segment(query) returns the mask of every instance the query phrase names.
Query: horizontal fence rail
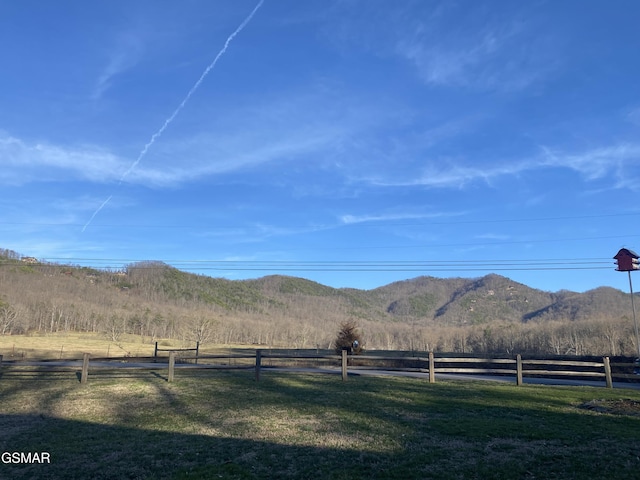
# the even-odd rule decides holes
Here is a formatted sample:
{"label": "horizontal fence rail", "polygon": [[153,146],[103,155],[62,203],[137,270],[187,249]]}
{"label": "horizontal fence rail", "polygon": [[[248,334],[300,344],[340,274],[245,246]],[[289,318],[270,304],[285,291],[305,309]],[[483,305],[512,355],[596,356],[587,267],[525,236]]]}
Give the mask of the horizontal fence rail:
{"label": "horizontal fence rail", "polygon": [[[72,371],[77,373],[81,384],[87,383],[90,369],[93,373],[106,370],[127,369],[167,371],[166,381],[174,382],[176,369],[185,370],[247,369],[255,371],[256,382],[260,380],[261,373],[265,370],[296,371],[306,373],[326,373],[341,374],[344,381],[351,374],[402,374],[428,378],[429,383],[434,383],[437,375],[471,375],[513,378],[517,385],[523,385],[523,378],[565,378],[604,381],[607,387],[612,388],[614,378],[619,381],[640,382],[640,375],[635,374],[636,363],[629,361],[611,363],[609,357],[602,357],[601,361],[553,359],[524,359],[518,354],[515,358],[463,357],[436,356],[432,351],[421,355],[351,355],[345,350],[339,355],[332,353],[312,353],[307,350],[288,350],[283,352],[261,349],[244,353],[201,355],[195,349],[168,350],[169,357],[159,357],[157,346],[153,357],[91,358],[87,352],[82,359],[41,361],[4,360],[0,354],[0,382],[3,376],[28,372],[39,373],[48,371],[65,372]],[[196,355],[187,355],[187,351],[196,351]]]}

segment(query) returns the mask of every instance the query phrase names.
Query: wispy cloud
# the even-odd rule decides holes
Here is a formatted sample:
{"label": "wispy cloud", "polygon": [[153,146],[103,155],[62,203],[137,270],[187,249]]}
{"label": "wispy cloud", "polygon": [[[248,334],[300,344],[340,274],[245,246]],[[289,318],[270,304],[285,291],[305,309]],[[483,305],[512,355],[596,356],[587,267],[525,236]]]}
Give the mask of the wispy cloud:
{"label": "wispy cloud", "polygon": [[105,67],[99,76],[93,89],[91,97],[94,100],[100,99],[113,84],[115,78],[135,66],[140,60],[144,51],[144,44],[137,32],[129,31],[120,33],[116,36],[115,45],[109,53],[109,58]]}
{"label": "wispy cloud", "polygon": [[112,180],[117,176],[116,172],[123,168],[123,163],[119,157],[99,147],[89,145],[71,146],[60,146],[42,142],[27,142],[0,131],[0,182],[7,184],[20,185],[32,182],[42,181],[57,180],[63,177],[69,178],[70,173],[76,178],[80,178],[92,181],[101,182]]}
{"label": "wispy cloud", "polygon": [[575,154],[567,154],[543,147],[544,159],[541,166],[568,168],[579,173],[587,180],[591,181],[606,178],[611,178],[615,181],[614,186],[618,188],[628,188],[639,189],[640,185],[636,186],[640,181],[640,144],[624,143],[621,144],[598,148]]}
{"label": "wispy cloud", "polygon": [[518,91],[526,88],[546,77],[560,66],[556,61],[558,51],[561,47],[559,39],[551,38],[545,25],[538,21],[535,14],[536,6],[516,3],[490,9],[481,2],[462,3],[450,2],[407,2],[390,10],[369,0],[369,2],[339,2],[327,31],[330,42],[348,54],[353,47],[362,48],[377,55],[398,57],[412,65],[420,78],[429,86],[460,87],[506,91]]}
{"label": "wispy cloud", "polygon": [[335,229],[341,225],[310,225],[288,226],[282,226],[274,224],[258,223],[253,222],[241,227],[236,227],[214,228],[210,230],[206,230],[197,235],[202,238],[209,238],[218,240],[222,238],[233,239],[233,242],[239,244],[255,244],[264,242],[272,238],[295,237],[295,236]]}
{"label": "wispy cloud", "polygon": [[415,65],[423,79],[428,83],[445,85],[450,84],[466,84],[472,82],[474,76],[470,75],[470,71],[476,68],[496,53],[499,48],[499,40],[493,35],[487,34],[477,42],[469,41],[468,45],[449,46],[428,44],[424,39],[415,39],[411,41],[407,39],[399,40],[397,47],[397,53],[411,62]]}
{"label": "wispy cloud", "polygon": [[533,168],[531,164],[524,162],[517,164],[508,164],[489,167],[473,167],[455,164],[451,162],[441,164],[434,162],[434,164],[425,167],[416,175],[414,171],[410,178],[394,178],[382,176],[369,176],[365,181],[373,185],[394,187],[407,186],[422,186],[436,188],[462,188],[471,183],[479,181],[489,183],[496,178],[507,175],[515,175]]}
{"label": "wispy cloud", "polygon": [[343,92],[326,92],[323,86],[313,85],[305,91],[288,91],[284,94],[249,100],[245,103],[218,110],[210,117],[205,115],[197,130],[175,136],[168,136],[157,144],[148,162],[140,165],[127,176],[127,182],[148,182],[155,185],[173,185],[205,177],[240,172],[251,172],[272,165],[277,169],[290,164],[297,169],[330,168],[337,170],[356,168],[361,157],[368,154],[362,151],[362,140],[392,115],[381,107],[372,106]]}
{"label": "wispy cloud", "polygon": [[[126,178],[127,183],[154,186],[174,186],[209,176],[241,171],[248,171],[273,162],[298,162],[307,157],[338,148],[341,138],[351,134],[359,122],[345,118],[342,123],[316,117],[315,121],[300,115],[293,116],[285,115],[287,122],[274,122],[270,117],[270,106],[264,105],[261,114],[245,110],[239,113],[236,121],[232,120],[230,124],[207,128],[203,132],[166,140],[156,147],[152,160],[130,172]],[[129,167],[131,160],[114,153],[107,148],[95,145],[58,145],[48,142],[35,142],[21,139],[0,131],[0,183],[18,185],[46,181],[80,179],[98,183],[110,183],[118,181]]]}
{"label": "wispy cloud", "polygon": [[628,121],[637,126],[640,126],[640,107],[637,107],[632,109],[627,112],[626,117],[627,121]]}
{"label": "wispy cloud", "polygon": [[331,153],[340,148],[342,141],[367,125],[368,114],[355,107],[355,113],[349,112],[350,106],[344,102],[329,102],[343,107],[319,109],[327,98],[314,94],[295,94],[289,91],[287,97],[272,98],[235,108],[200,124],[198,131],[167,137],[157,144],[148,162],[139,164],[133,171],[130,167],[132,160],[116,153],[107,146],[86,144],[66,145],[22,139],[0,130],[0,183],[20,185],[35,182],[78,179],[104,184],[117,182],[127,170],[126,183],[160,187],[173,187],[205,177],[241,171],[249,171],[271,163],[303,163],[303,159],[316,158],[322,154],[323,161],[331,162]]}
{"label": "wispy cloud", "polygon": [[470,166],[452,161],[444,162],[432,161],[418,173],[410,171],[409,176],[400,177],[392,172],[382,174],[365,176],[362,181],[373,185],[394,187],[407,186],[422,186],[434,188],[462,188],[476,182],[483,182],[487,184],[502,177],[519,176],[537,170],[559,168],[573,170],[588,181],[612,179],[611,188],[638,188],[634,184],[640,185],[640,144],[625,143],[576,153],[565,153],[541,146],[542,154],[536,157],[518,161],[511,161],[492,165]]}
{"label": "wispy cloud", "polygon": [[[138,182],[148,182],[158,185],[168,185],[195,180],[202,177],[241,171],[247,171],[274,162],[284,162],[295,161],[301,156],[323,150],[341,134],[332,128],[319,128],[314,131],[308,131],[304,128],[297,130],[292,126],[292,131],[269,134],[271,130],[268,126],[262,130],[253,130],[249,128],[241,134],[233,130],[226,130],[216,134],[199,134],[166,143],[159,147],[154,159],[155,166],[147,167],[140,167],[129,175],[128,181]],[[168,164],[166,159],[181,158],[181,163],[172,162]]]}
{"label": "wispy cloud", "polygon": [[[522,175],[542,169],[569,169],[581,175],[585,181],[610,180],[609,188],[623,188],[636,189],[640,187],[640,144],[624,143],[574,153],[541,145],[541,155],[521,160],[470,165],[461,160],[432,160],[417,166],[414,161],[402,166],[398,157],[392,165],[379,164],[375,157],[367,157],[362,146],[351,146],[351,139],[363,133],[356,117],[333,122],[328,117],[308,126],[302,117],[294,117],[285,125],[274,125],[264,115],[255,117],[244,132],[240,132],[233,124],[213,135],[201,133],[189,137],[163,143],[158,149],[152,162],[130,173],[127,182],[161,187],[174,186],[212,176],[256,169],[269,164],[292,162],[302,167],[307,164],[302,159],[314,159],[314,168],[318,166],[317,161],[330,163],[354,185],[370,185],[386,187],[417,186],[460,189],[477,182],[488,184],[505,177]],[[104,148],[94,145],[59,145],[43,142],[29,142],[0,131],[0,184],[22,185],[34,182],[80,179],[102,184],[116,182],[122,175],[130,161]],[[417,155],[408,146],[403,155]],[[340,166],[345,158],[350,158],[349,165]]]}
{"label": "wispy cloud", "polygon": [[375,222],[385,222],[403,220],[417,220],[424,219],[447,218],[463,215],[461,212],[442,212],[422,213],[399,212],[395,213],[389,213],[373,214],[357,215],[345,214],[340,217],[340,222],[347,225]]}
{"label": "wispy cloud", "polygon": [[493,24],[481,30],[468,29],[474,34],[469,33],[463,28],[447,32],[437,31],[431,24],[420,29],[420,34],[400,37],[396,44],[395,52],[415,66],[416,70],[426,84],[441,86],[459,86],[506,91],[515,91],[524,89],[547,76],[558,66],[549,53],[550,40],[532,36],[519,21],[512,21],[505,24]]}
{"label": "wispy cloud", "polygon": [[495,240],[506,241],[511,239],[512,238],[510,235],[491,233],[483,233],[485,234],[480,234],[475,236],[475,238],[483,240]]}

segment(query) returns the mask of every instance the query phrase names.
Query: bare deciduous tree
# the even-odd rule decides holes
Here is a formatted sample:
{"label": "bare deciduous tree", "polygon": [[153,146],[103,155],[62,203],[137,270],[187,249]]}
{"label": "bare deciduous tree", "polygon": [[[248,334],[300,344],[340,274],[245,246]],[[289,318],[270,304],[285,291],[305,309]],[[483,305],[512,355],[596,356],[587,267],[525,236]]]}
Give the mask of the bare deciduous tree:
{"label": "bare deciduous tree", "polygon": [[0,301],[0,335],[4,335],[12,333],[12,329],[15,323],[17,316],[17,312],[15,308],[6,303]]}
{"label": "bare deciduous tree", "polygon": [[198,317],[190,321],[190,336],[193,340],[202,344],[206,343],[210,341],[213,335],[214,331],[214,321],[209,318],[205,317]]}

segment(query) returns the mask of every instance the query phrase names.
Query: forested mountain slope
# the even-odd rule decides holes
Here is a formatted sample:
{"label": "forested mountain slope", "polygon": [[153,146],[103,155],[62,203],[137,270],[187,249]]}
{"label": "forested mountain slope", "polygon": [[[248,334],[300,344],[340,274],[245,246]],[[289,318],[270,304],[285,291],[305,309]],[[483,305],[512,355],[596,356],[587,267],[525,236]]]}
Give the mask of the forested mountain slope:
{"label": "forested mountain slope", "polygon": [[[559,345],[549,335],[578,328],[584,330],[589,326],[591,336],[597,336],[595,330],[613,329],[602,342],[617,352],[635,348],[628,336],[630,310],[629,295],[617,290],[603,287],[584,293],[564,291],[553,293],[534,289],[495,274],[476,279],[420,277],[390,284],[373,290],[337,289],[301,278],[277,275],[252,280],[234,281],[183,272],[157,260],[132,264],[117,272],[66,265],[43,263],[4,249],[0,254],[0,335],[72,330],[102,332],[116,339],[123,332],[140,334],[141,338],[175,337],[220,343],[234,342],[289,345],[293,347],[328,346],[339,323],[345,320],[359,321],[370,348],[407,348],[461,350],[514,348],[514,336],[518,337],[520,349],[579,350],[574,346]],[[507,330],[512,338],[497,339],[506,335]],[[497,338],[486,342],[487,334]]]}

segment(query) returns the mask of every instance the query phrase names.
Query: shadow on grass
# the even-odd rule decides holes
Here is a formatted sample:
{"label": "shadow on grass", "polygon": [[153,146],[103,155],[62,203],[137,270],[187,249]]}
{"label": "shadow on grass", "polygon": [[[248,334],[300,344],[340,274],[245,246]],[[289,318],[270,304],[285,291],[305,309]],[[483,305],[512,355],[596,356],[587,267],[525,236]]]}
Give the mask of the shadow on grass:
{"label": "shadow on grass", "polygon": [[[366,467],[365,462],[374,465],[388,463],[391,459],[353,451],[305,446],[294,447],[277,443],[163,432],[117,426],[102,425],[40,416],[12,416],[0,415],[0,424],[9,438],[3,440],[3,452],[49,452],[51,464],[0,464],[0,478],[13,479],[51,478],[78,479],[153,478],[209,479],[214,478],[372,478],[371,467]],[[390,471],[386,478],[393,478]]]}
{"label": "shadow on grass", "polygon": [[344,382],[335,376],[267,374],[258,384],[248,372],[182,372],[173,384],[156,372],[130,371],[90,376],[88,385],[80,386],[72,375],[53,379],[49,376],[0,378],[0,451],[50,452],[52,464],[36,465],[0,464],[0,478],[167,478],[190,479],[229,478],[313,478],[344,479],[392,478],[477,479],[550,478],[632,478],[640,467],[636,446],[640,438],[640,419],[583,412],[573,406],[587,399],[615,394],[592,389],[521,387],[453,382],[431,385],[421,380],[360,377]]}

